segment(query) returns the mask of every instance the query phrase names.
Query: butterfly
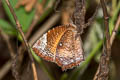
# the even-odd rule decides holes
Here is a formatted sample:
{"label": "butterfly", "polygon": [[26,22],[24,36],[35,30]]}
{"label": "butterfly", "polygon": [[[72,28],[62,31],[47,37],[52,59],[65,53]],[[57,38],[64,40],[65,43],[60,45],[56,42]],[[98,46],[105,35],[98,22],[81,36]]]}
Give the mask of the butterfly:
{"label": "butterfly", "polygon": [[84,51],[82,45],[81,37],[79,35],[78,37],[77,27],[73,24],[68,24],[64,25],[58,26],[57,27],[50,30],[46,33],[41,36],[35,43],[32,48],[35,53],[39,56],[45,60],[50,61],[55,63],[62,68],[63,72],[65,70],[70,69],[79,65],[80,65],[81,62],[84,61]]}

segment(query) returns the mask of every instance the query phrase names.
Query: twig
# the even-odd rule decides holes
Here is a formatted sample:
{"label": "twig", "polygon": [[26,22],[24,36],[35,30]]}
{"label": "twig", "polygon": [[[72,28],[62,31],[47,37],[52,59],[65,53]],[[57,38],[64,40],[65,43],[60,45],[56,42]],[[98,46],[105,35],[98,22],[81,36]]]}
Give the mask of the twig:
{"label": "twig", "polygon": [[[43,10],[45,11],[41,10],[43,11],[38,13],[37,9],[36,8],[36,13],[34,18],[30,26],[30,27],[25,35],[26,39],[28,39],[31,33],[35,26],[39,21],[40,16],[44,13],[43,12],[47,11],[50,7],[51,8],[54,2],[53,0],[50,2],[49,3],[45,9]],[[22,53],[26,50],[24,49],[23,51],[24,46],[23,48],[23,42],[22,44],[19,48],[18,51],[19,53]],[[42,0],[44,1],[41,3],[43,7],[45,4],[46,0]],[[39,4],[39,3],[38,2],[38,4]],[[37,6],[36,5],[36,7],[37,7]],[[23,54],[21,54],[21,55],[22,55]]]}
{"label": "twig", "polygon": [[[1,35],[5,41],[7,45],[10,52],[11,59],[13,60],[15,57],[16,56],[13,49],[11,45],[11,42],[9,40],[9,36],[5,34],[2,30],[3,29],[0,29]],[[9,60],[0,71],[1,76],[0,77],[1,80],[9,70],[11,68],[12,64],[13,63],[9,63],[12,61]],[[17,78],[20,76],[16,75]],[[15,68],[12,70],[15,71]],[[3,73],[3,74],[2,75],[2,73]]]}
{"label": "twig", "polygon": [[100,60],[99,66],[96,73],[94,77],[94,80],[108,80],[109,69],[109,65],[111,52],[110,41],[109,28],[108,19],[109,19],[106,6],[104,0],[100,0],[103,11],[104,18],[105,30],[106,43],[104,47],[103,45],[103,51],[101,55]]}
{"label": "twig", "polygon": [[6,0],[6,2],[13,16],[17,26],[17,29],[22,37],[26,47],[27,48],[29,57],[30,57],[32,69],[33,70],[34,80],[38,80],[37,75],[36,68],[35,67],[34,58],[33,60],[31,49],[28,43],[27,42],[27,41],[22,30],[22,28],[20,24],[14,11],[9,1],[10,0]]}
{"label": "twig", "polygon": [[119,16],[114,28],[112,32],[112,34],[110,38],[110,44],[112,47],[112,44],[115,38],[117,32],[120,25],[120,13]]}
{"label": "twig", "polygon": [[[38,19],[36,20],[37,19],[33,19],[32,24],[31,23],[30,27],[25,35],[26,39],[28,39],[30,35],[38,21]],[[24,43],[21,43],[23,44],[19,47],[18,51],[19,57],[18,58],[20,62],[20,66],[23,58],[23,54],[25,50],[24,45]]]}
{"label": "twig", "polygon": [[7,73],[10,69],[12,64],[12,61],[10,60],[6,62],[0,70],[0,80],[2,80],[2,79]]}
{"label": "twig", "polygon": [[[54,3],[54,0],[50,1],[49,4],[44,8],[46,9],[42,9],[42,10],[38,8],[39,6],[38,7],[39,3],[37,3],[36,8],[36,13],[34,19],[33,19],[31,24],[30,27],[25,35],[26,39],[28,39],[31,33],[34,29],[35,25],[38,23],[41,16],[41,15],[53,6],[52,4]],[[23,44],[19,47],[18,52],[18,54],[17,59],[18,59],[20,64],[18,66],[19,68],[22,62],[23,56],[24,50],[25,52],[24,43],[21,43]],[[46,0],[44,0],[41,4],[41,6],[43,6],[45,5]],[[14,62],[15,64],[17,63],[15,62]],[[43,8],[44,7],[42,7],[42,8]]]}
{"label": "twig", "polygon": [[[4,74],[8,74],[6,73],[10,70],[12,63],[11,61],[15,58],[15,54],[13,49],[11,45],[11,42],[9,40],[9,36],[5,34],[2,30],[3,29],[0,29],[0,33],[7,45],[9,50],[10,54],[12,60],[8,60],[5,65],[4,64],[0,71],[0,80],[6,75]],[[17,77],[19,76],[17,75],[16,75]]]}
{"label": "twig", "polygon": [[108,78],[109,74],[109,64],[110,60],[111,50],[112,44],[115,38],[116,34],[116,33],[118,30],[118,28],[120,24],[120,14],[119,17],[115,26],[112,32],[112,34],[110,38],[109,32],[108,17],[107,10],[105,6],[104,0],[101,0],[101,2],[104,14],[104,18],[105,22],[104,21],[105,25],[106,29],[105,28],[106,32],[106,34],[105,32],[107,40],[106,41],[106,46],[107,47],[103,48],[103,52],[100,59],[100,63],[96,73],[94,77],[94,80],[108,80],[109,76]]}
{"label": "twig", "polygon": [[78,29],[78,33],[82,34],[83,32],[83,30],[85,26],[85,15],[86,11],[85,6],[85,0],[75,0],[75,11],[73,12],[72,21],[73,19],[73,24],[75,24],[76,25]]}
{"label": "twig", "polygon": [[[31,24],[30,27],[25,35],[26,39],[28,39],[31,33],[35,26],[39,21],[40,18],[43,13],[44,12],[46,12],[50,7],[51,9],[53,2],[54,4],[54,0],[50,1],[49,4],[44,8],[46,9],[42,9],[45,4],[45,0],[41,3],[41,8],[38,2],[36,6],[35,5],[36,11],[36,13],[34,19],[33,19]],[[12,62],[15,64],[17,64],[17,61],[19,61],[19,63],[16,67],[16,68],[20,68],[21,64],[23,60],[23,54],[25,50],[24,45],[24,44],[23,42],[21,46],[20,46],[18,50],[18,54],[15,59],[17,59]],[[17,69],[15,72],[16,73],[18,73]],[[44,11],[43,11],[43,10],[44,10]]]}
{"label": "twig", "polygon": [[3,29],[0,29],[1,35],[6,43],[10,52],[10,55],[12,59],[15,57],[15,54],[13,49],[10,43],[11,43],[9,40],[9,36],[5,34],[2,30]]}
{"label": "twig", "polygon": [[[13,69],[19,68],[22,62],[22,59],[23,59],[23,54],[25,50],[25,48],[24,48],[24,41],[21,46],[18,48],[18,54],[16,55],[15,59],[17,59],[17,60],[13,60],[13,65],[17,65],[16,68],[15,68],[15,66],[13,66],[14,68]],[[31,24],[30,28],[28,29],[28,32],[25,34],[26,39],[28,39],[29,36],[29,37],[34,27],[35,27],[35,25],[37,22],[36,20],[33,20],[32,24]],[[14,70],[14,72],[15,74],[18,74],[18,71],[17,70]],[[19,60],[19,65],[17,65],[17,60]]]}
{"label": "twig", "polygon": [[94,13],[91,18],[88,19],[87,23],[86,23],[84,28],[86,28],[93,23],[98,11],[98,9],[100,6],[100,4],[98,4]]}

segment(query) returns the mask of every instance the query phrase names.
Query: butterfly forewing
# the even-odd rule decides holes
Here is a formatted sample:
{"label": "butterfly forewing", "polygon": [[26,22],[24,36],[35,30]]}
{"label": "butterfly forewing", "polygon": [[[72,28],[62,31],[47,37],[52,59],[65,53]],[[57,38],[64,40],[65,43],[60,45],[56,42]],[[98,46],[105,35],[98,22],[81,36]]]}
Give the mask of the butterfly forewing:
{"label": "butterfly forewing", "polygon": [[47,33],[45,34],[41,37],[38,39],[40,40],[36,40],[38,41],[34,44],[32,49],[33,49],[36,54],[46,60],[54,62],[53,57],[54,59],[54,54],[52,53],[46,48],[47,44]]}
{"label": "butterfly forewing", "polygon": [[33,49],[37,55],[48,61],[50,61],[55,62],[56,48],[59,41],[61,37],[67,28],[67,26],[59,26],[50,30],[41,37],[40,37],[38,41],[37,39],[37,42],[33,45]]}
{"label": "butterfly forewing", "polygon": [[47,36],[47,50],[48,48],[50,52],[54,54],[56,54],[56,48],[61,37],[64,33],[65,32],[67,27],[63,26],[58,26],[58,27],[51,29],[53,30],[48,31]]}

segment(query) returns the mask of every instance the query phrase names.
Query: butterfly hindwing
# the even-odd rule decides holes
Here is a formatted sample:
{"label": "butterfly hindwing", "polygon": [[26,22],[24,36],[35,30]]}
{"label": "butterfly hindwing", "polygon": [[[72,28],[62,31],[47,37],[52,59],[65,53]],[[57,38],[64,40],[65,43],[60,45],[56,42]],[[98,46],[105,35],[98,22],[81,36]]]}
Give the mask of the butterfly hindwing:
{"label": "butterfly hindwing", "polygon": [[76,66],[80,64],[81,61],[83,61],[83,54],[82,43],[80,37],[81,36],[77,36],[76,38],[77,33],[76,29],[72,26],[70,27],[69,28],[64,34],[61,38],[56,49],[56,62],[61,68],[62,66],[62,70],[68,69]]}

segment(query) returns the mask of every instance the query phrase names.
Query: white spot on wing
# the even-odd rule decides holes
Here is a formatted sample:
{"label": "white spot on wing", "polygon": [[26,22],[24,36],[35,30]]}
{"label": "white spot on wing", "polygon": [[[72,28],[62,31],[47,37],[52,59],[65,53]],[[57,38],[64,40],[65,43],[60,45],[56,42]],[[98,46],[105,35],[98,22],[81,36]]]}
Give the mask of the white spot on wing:
{"label": "white spot on wing", "polygon": [[65,61],[64,60],[63,64],[66,65],[69,63]]}
{"label": "white spot on wing", "polygon": [[83,55],[80,55],[80,58],[83,59]]}
{"label": "white spot on wing", "polygon": [[[47,33],[46,33],[32,46],[38,49],[41,49],[43,52],[47,44]],[[39,41],[40,43],[38,46]]]}
{"label": "white spot on wing", "polygon": [[71,62],[74,62],[73,58],[72,60],[71,58]]}
{"label": "white spot on wing", "polygon": [[47,44],[47,33],[46,33],[41,37],[40,36],[39,40],[37,40],[37,42],[33,45],[33,49],[34,48],[38,49],[40,53],[38,53],[44,56],[54,57],[54,55],[49,52],[46,48]]}
{"label": "white spot on wing", "polygon": [[79,61],[80,59],[80,57],[78,57],[77,56],[76,61]]}

